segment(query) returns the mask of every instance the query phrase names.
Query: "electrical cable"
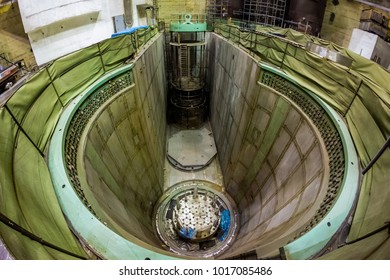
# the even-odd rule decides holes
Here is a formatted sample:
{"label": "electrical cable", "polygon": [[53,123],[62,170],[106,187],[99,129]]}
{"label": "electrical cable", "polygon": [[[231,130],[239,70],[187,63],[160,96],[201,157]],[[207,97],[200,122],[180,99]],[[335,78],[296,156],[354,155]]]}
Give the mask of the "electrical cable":
{"label": "electrical cable", "polygon": [[48,242],[29,231],[17,224],[2,213],[0,211],[0,221],[4,224],[16,231],[17,231],[23,235],[28,237],[33,240],[40,243],[41,244],[48,247],[61,252],[79,259],[85,260],[88,259],[84,257],[57,246],[49,242]]}

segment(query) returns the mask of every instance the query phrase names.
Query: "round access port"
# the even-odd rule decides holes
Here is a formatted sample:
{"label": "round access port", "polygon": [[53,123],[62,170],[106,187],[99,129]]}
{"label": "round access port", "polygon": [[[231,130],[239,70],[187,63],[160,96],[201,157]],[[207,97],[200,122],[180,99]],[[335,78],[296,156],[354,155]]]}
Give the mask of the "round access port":
{"label": "round access port", "polygon": [[181,255],[202,258],[208,258],[216,256],[222,253],[233,242],[238,230],[238,216],[235,204],[228,194],[225,193],[221,187],[210,182],[197,180],[193,181],[182,182],[170,188],[158,202],[155,213],[155,227],[158,235],[164,244],[173,252]]}

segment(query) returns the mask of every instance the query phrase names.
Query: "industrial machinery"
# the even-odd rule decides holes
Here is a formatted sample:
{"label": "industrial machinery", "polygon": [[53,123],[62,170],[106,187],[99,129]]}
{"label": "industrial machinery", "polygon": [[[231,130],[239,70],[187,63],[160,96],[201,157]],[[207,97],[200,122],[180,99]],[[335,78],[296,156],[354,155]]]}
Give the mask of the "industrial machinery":
{"label": "industrial machinery", "polygon": [[24,61],[20,60],[15,63],[13,63],[2,56],[0,56],[1,60],[0,61],[5,61],[6,67],[2,64],[0,64],[0,94],[11,88],[15,83],[18,80],[19,76],[23,75],[24,74],[19,72],[24,68]]}
{"label": "industrial machinery", "polygon": [[204,91],[205,79],[205,34],[207,27],[205,19],[205,15],[179,14],[181,15],[173,15],[173,19],[170,26],[170,53],[172,58],[170,75],[171,94],[170,98],[171,106],[170,115],[173,123],[177,124],[185,128],[195,128],[200,126],[205,120],[207,111],[206,96]]}

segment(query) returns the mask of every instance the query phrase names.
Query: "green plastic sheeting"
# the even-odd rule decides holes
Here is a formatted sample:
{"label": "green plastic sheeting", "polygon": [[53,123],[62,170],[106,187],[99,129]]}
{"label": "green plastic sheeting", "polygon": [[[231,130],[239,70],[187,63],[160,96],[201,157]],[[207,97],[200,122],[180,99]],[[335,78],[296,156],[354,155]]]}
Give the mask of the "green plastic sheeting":
{"label": "green plastic sheeting", "polygon": [[342,259],[360,260],[365,259],[372,260],[385,259],[389,259],[390,243],[390,234],[385,230],[372,236],[366,238],[361,241],[354,243],[350,245],[346,245],[342,247],[335,251],[325,255],[320,258],[325,260]]}
{"label": "green plastic sheeting", "polygon": [[[60,209],[52,184],[46,161],[49,141],[64,106],[86,89],[105,73],[121,66],[145,45],[159,31],[155,28],[151,27],[143,31],[106,40],[57,59],[31,77],[7,102],[6,107],[0,108],[0,212],[4,215],[29,232],[58,247],[82,257],[87,257],[78,241],[71,232]],[[30,239],[3,223],[0,223],[0,236],[7,248],[16,259],[74,259],[74,257],[50,248]]]}
{"label": "green plastic sheeting", "polygon": [[[269,63],[276,66],[298,83],[303,87],[316,94],[340,113],[346,120],[358,154],[362,168],[366,167],[380,149],[390,135],[390,74],[381,66],[335,44],[288,29],[272,28],[257,26],[255,31],[240,30],[237,26],[224,24],[216,24],[215,32],[225,38],[237,44],[263,63]],[[377,162],[362,178],[361,190],[348,240],[354,240],[378,229],[390,220],[390,190],[389,186],[390,178],[390,152],[388,148]],[[351,246],[346,246],[341,254],[331,254],[335,258],[346,258],[350,254],[351,258],[358,256],[363,259],[372,257],[390,259],[390,251],[386,246],[375,248],[375,252],[365,249],[365,242],[360,241]],[[313,42],[339,52],[353,60],[352,67],[348,68],[328,60],[308,51],[304,47],[307,42]],[[361,250],[361,254],[354,251]]]}
{"label": "green plastic sheeting", "polygon": [[[363,178],[362,187],[358,207],[355,214],[353,223],[349,237],[350,241],[369,233],[383,226],[385,222],[389,222],[390,212],[390,207],[388,207],[390,200],[390,191],[389,187],[390,177],[389,173],[390,161],[390,152],[388,148],[372,169],[367,172]],[[367,166],[372,158],[382,146],[386,140],[383,135],[379,127],[372,116],[364,105],[360,97],[357,97],[350,111],[347,115],[347,118],[351,133],[354,139],[356,147],[359,152],[363,166]]]}
{"label": "green plastic sheeting", "polygon": [[[156,28],[152,27],[132,34],[109,39],[55,60],[32,77],[9,99],[6,105],[9,110],[0,107],[0,212],[22,227],[49,242],[81,256],[85,256],[81,247],[70,231],[62,214],[55,196],[45,160],[48,149],[48,144],[63,107],[106,73],[121,66],[137,52],[158,32]],[[215,32],[241,47],[264,63],[268,63],[280,69],[306,89],[316,94],[341,114],[346,120],[360,159],[361,167],[367,166],[390,135],[390,75],[384,68],[354,53],[334,44],[287,29],[270,29],[257,26],[257,32],[244,31],[232,25],[216,24]],[[390,218],[390,187],[390,152],[388,148],[375,165],[362,178],[361,191],[348,240],[355,240],[383,226]],[[0,236],[16,259],[64,259],[73,257],[46,247],[34,241],[0,222]],[[377,258],[390,259],[390,254],[388,238],[382,233],[343,247],[328,255],[331,258]],[[314,42],[339,52],[353,60],[352,66],[348,68],[320,57],[304,49],[305,42]],[[373,246],[366,246],[371,239]],[[139,88],[143,87],[140,81]]]}
{"label": "green plastic sheeting", "polygon": [[[24,134],[20,132],[7,111],[1,107],[0,116],[2,131],[0,135],[0,156],[1,160],[0,171],[0,187],[1,195],[0,212],[25,229],[33,233],[48,242],[79,255],[86,256],[70,232],[65,221],[52,186],[47,166],[45,161]],[[55,250],[45,247],[5,225],[0,222],[0,229],[1,237],[14,257],[18,259],[56,259],[73,258]]]}

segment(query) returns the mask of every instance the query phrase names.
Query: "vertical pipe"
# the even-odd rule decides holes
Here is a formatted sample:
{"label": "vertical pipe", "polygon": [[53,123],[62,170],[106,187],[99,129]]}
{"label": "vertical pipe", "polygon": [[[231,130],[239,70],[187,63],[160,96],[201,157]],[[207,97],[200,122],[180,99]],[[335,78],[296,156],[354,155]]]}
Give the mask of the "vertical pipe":
{"label": "vertical pipe", "polygon": [[146,8],[146,16],[147,24],[148,26],[152,26],[153,25],[152,20],[152,16],[153,12],[152,8]]}
{"label": "vertical pipe", "polygon": [[126,28],[128,28],[132,26],[134,22],[133,17],[133,5],[132,0],[123,0],[124,10],[124,15]]}
{"label": "vertical pipe", "polygon": [[[178,54],[178,63],[177,65],[179,69],[178,69],[179,74],[177,78],[178,78],[179,83],[181,83],[182,78],[183,74],[182,67],[182,57],[181,59],[182,53],[182,46],[179,45],[177,48]],[[180,85],[181,87],[181,84]]]}
{"label": "vertical pipe", "polygon": [[186,50],[187,54],[187,62],[186,60],[187,68],[187,77],[190,78],[191,74],[191,66],[190,68],[191,60],[191,50],[192,48],[188,46],[187,46]]}

